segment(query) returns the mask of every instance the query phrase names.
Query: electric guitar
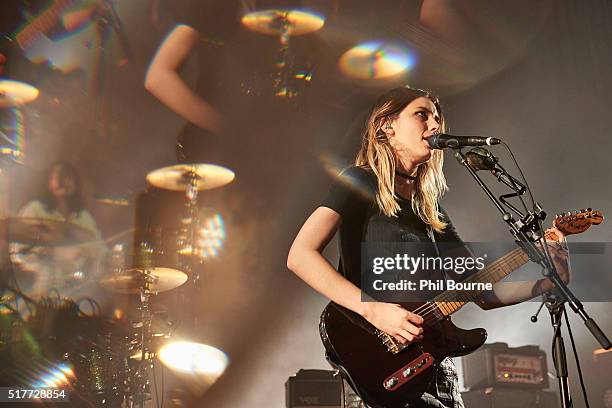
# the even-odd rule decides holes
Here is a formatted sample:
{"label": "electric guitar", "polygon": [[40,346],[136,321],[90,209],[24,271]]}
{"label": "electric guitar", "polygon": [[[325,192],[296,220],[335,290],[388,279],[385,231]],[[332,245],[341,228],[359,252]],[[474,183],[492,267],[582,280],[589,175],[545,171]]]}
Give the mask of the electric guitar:
{"label": "electric guitar", "polygon": [[[98,44],[98,34],[96,24],[91,24],[98,6],[91,0],[52,0],[47,8],[29,19],[10,37],[2,38],[2,49],[11,50],[11,54],[19,55],[21,54],[34,64],[47,64],[52,68],[63,73],[68,73],[80,69],[88,74],[92,71],[96,56],[96,51],[102,46]],[[64,34],[55,39],[51,39],[47,36],[59,27],[63,28]]]}
{"label": "electric guitar", "polygon": [[[435,378],[436,369],[444,358],[461,356],[471,353],[483,344],[487,337],[486,330],[481,328],[466,330],[457,327],[450,321],[450,315],[467,303],[473,301],[481,292],[467,292],[445,291],[430,301],[402,306],[424,317],[423,341],[403,345],[392,336],[377,329],[359,315],[333,302],[329,303],[322,313],[319,328],[328,361],[339,370],[366,403],[374,408],[394,408],[405,407],[407,403],[418,400]],[[467,281],[495,283],[528,261],[528,257],[522,249],[517,248],[469,277]],[[603,220],[602,212],[589,210],[557,216],[554,221],[554,226],[566,235],[582,233],[592,225],[599,225]],[[557,240],[556,234],[546,233],[546,240]]]}

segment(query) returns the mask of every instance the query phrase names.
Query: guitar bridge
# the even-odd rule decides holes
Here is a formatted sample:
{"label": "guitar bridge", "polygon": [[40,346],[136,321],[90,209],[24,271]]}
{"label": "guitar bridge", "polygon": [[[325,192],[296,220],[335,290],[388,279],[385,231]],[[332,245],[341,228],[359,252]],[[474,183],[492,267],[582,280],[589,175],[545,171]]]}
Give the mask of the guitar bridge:
{"label": "guitar bridge", "polygon": [[378,329],[377,335],[390,353],[396,354],[403,350],[407,345],[402,344],[390,335]]}

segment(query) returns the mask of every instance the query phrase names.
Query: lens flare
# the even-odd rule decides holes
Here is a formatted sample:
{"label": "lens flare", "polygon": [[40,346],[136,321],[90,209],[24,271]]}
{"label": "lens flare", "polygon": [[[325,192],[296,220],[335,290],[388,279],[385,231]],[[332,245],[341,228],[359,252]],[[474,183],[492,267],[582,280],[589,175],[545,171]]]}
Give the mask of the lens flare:
{"label": "lens flare", "polygon": [[71,366],[65,363],[62,363],[41,371],[40,378],[31,384],[33,387],[40,388],[60,388],[65,387],[71,384],[71,379],[75,378],[73,370]]}
{"label": "lens flare", "polygon": [[13,108],[11,109],[0,109],[0,158],[8,160],[19,164],[23,164],[25,147],[25,132],[24,117],[20,108]]}
{"label": "lens flare", "polygon": [[399,74],[414,67],[416,63],[416,57],[405,45],[380,41],[370,41],[358,45],[352,48],[343,54],[339,61],[339,69],[347,76],[358,79],[379,79],[388,78]]}
{"label": "lens flare", "polygon": [[223,219],[219,212],[215,212],[207,216],[203,216],[201,220],[198,222],[199,226],[197,232],[194,249],[191,245],[186,245],[178,251],[181,255],[196,256],[202,259],[217,257],[223,248],[226,237],[226,231]]}
{"label": "lens flare", "polygon": [[368,200],[373,200],[376,198],[365,182],[355,178],[349,174],[341,170],[349,166],[349,163],[339,157],[326,153],[320,153],[319,158],[326,172],[334,179],[344,184]]}

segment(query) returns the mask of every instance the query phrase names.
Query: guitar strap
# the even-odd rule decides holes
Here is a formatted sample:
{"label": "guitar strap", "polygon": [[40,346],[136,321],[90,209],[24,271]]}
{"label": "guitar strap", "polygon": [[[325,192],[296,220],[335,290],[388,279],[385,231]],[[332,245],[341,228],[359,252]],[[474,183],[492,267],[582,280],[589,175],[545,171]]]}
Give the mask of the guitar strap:
{"label": "guitar strap", "polygon": [[427,233],[431,242],[433,243],[437,258],[438,257],[440,257],[440,253],[435,236],[435,233],[432,227],[428,223],[427,228]]}

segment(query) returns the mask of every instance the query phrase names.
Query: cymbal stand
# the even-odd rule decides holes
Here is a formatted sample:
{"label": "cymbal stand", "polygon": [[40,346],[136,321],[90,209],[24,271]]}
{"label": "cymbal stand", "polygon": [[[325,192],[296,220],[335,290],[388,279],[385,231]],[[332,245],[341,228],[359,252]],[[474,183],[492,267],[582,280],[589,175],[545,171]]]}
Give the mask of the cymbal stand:
{"label": "cymbal stand", "polygon": [[[0,154],[0,218],[8,218],[11,214],[12,180],[14,180],[14,174],[10,174],[15,164],[21,163],[15,160],[15,153],[11,152],[12,156],[7,159],[3,154]],[[11,239],[10,229],[10,223],[7,222],[0,225],[0,253],[0,290],[4,286],[10,286],[9,281],[16,285],[16,280],[14,266],[11,258],[10,237]],[[32,246],[23,249],[24,252],[29,250]]]}
{"label": "cymbal stand", "polygon": [[134,373],[134,377],[130,379],[130,390],[132,393],[128,401],[128,406],[131,408],[137,407],[144,408],[145,402],[151,399],[150,386],[150,381],[148,377],[148,371],[153,369],[153,363],[154,353],[150,351],[151,333],[152,315],[150,309],[150,297],[152,293],[150,289],[150,284],[155,282],[156,278],[152,273],[152,264],[151,257],[153,250],[147,243],[142,243],[140,248],[143,268],[142,285],[140,288],[140,303],[139,307],[141,314],[141,328],[140,339],[141,355]]}
{"label": "cymbal stand", "polygon": [[190,250],[188,261],[184,265],[191,282],[190,294],[191,310],[191,322],[193,326],[193,330],[197,330],[198,320],[198,312],[200,284],[200,270],[194,264],[194,257],[197,256],[196,241],[196,232],[199,222],[199,218],[197,209],[198,195],[197,184],[199,177],[194,171],[190,171],[186,176],[188,180],[188,185],[186,191],[186,211],[187,215],[183,227],[183,236],[187,238],[185,243]]}
{"label": "cymbal stand", "polygon": [[290,33],[289,31],[291,23],[286,14],[278,17],[273,23],[280,31],[279,39],[280,45],[279,50],[279,54],[276,66],[278,69],[274,83],[275,96],[284,97],[290,97],[294,96],[292,90],[289,85],[290,42]]}

